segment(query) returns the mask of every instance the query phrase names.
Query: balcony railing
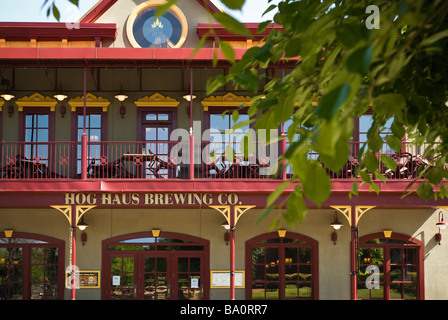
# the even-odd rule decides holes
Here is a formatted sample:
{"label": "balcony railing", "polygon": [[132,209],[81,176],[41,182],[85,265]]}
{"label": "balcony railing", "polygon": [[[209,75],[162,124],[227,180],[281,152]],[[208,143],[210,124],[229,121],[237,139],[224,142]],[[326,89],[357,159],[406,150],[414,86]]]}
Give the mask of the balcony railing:
{"label": "balcony railing", "polygon": [[[287,179],[292,173],[291,168],[279,165],[277,158],[281,151],[270,152],[255,146],[248,157],[243,156],[246,152],[237,144],[205,142],[195,142],[191,147],[189,142],[183,143],[167,141],[161,142],[112,142],[90,142],[85,144],[83,149],[82,142],[2,142],[0,160],[0,179],[88,179],[233,179],[256,180],[276,180]],[[378,155],[385,154],[397,163],[397,169],[393,171],[389,169],[380,161],[379,172],[388,179],[414,179],[417,175],[418,170],[427,165],[427,161],[420,156],[421,149],[412,144],[405,144],[400,154],[390,150],[385,146]],[[359,167],[358,154],[361,144],[354,142],[349,144],[351,150],[346,165],[338,172],[327,170],[331,179],[356,179]],[[319,160],[319,155],[311,153],[308,157]],[[83,175],[82,159],[85,159],[85,174]]]}

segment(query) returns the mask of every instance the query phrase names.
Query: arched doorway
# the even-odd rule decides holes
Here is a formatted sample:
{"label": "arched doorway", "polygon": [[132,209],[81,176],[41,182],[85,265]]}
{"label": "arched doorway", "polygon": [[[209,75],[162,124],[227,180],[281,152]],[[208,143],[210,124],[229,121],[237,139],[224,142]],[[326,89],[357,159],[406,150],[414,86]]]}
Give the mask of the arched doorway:
{"label": "arched doorway", "polygon": [[103,241],[103,283],[102,298],[109,300],[199,300],[208,299],[209,293],[209,244],[208,240],[182,234],[162,232],[156,237],[150,232],[143,232],[115,237]]}
{"label": "arched doorway", "polygon": [[246,242],[246,299],[281,300],[318,299],[318,242],[306,236],[294,233],[288,232],[285,237],[279,237],[278,233],[270,233],[258,236]]}
{"label": "arched doorway", "polygon": [[13,232],[12,236],[6,238],[5,232],[0,232],[0,300],[56,300],[63,299],[64,295],[64,266],[65,260],[64,245],[64,241],[49,237],[36,234]]}
{"label": "arched doorway", "polygon": [[[421,241],[404,234],[393,233],[391,238],[386,238],[382,232],[359,237],[360,248],[359,257],[360,272],[357,276],[357,299],[408,300],[424,299],[424,275],[423,271],[424,245]],[[378,281],[368,286],[366,282],[372,280],[375,274],[370,272],[377,270]]]}

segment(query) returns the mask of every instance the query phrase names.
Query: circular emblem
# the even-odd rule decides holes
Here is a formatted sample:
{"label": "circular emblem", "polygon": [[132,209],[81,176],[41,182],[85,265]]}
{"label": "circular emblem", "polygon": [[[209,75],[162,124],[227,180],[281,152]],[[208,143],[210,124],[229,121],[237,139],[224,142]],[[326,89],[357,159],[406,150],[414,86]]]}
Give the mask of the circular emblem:
{"label": "circular emblem", "polygon": [[151,0],[143,3],[134,9],[130,15],[127,22],[127,35],[130,42],[133,47],[142,48],[180,48],[186,40],[188,29],[187,21],[183,13],[178,7],[174,5],[161,17],[156,17],[156,10],[158,6],[165,3],[165,1],[159,0]]}

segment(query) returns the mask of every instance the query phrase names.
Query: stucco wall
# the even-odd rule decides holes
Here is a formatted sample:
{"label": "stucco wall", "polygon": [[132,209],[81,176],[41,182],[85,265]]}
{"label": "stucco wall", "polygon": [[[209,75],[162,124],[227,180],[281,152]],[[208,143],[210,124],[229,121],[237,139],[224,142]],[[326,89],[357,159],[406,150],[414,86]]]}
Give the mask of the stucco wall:
{"label": "stucco wall", "polygon": [[[209,208],[195,209],[152,209],[148,208],[130,209],[118,209],[94,208],[85,214],[85,219],[89,226],[87,230],[88,240],[84,247],[78,236],[77,249],[77,264],[81,270],[101,270],[101,244],[103,240],[120,235],[148,231],[157,227],[163,231],[181,233],[203,238],[210,241],[210,270],[228,270],[230,257],[229,248],[224,241],[224,230],[221,226],[223,218],[219,212]],[[438,245],[434,238],[436,231],[437,211],[429,210],[397,210],[373,209],[362,217],[359,224],[359,236],[374,233],[387,229],[414,236],[425,243],[424,271],[426,299],[448,299],[448,295],[442,275],[447,271],[447,254],[446,244],[442,238],[442,245]],[[333,210],[311,210],[302,224],[286,229],[312,238],[318,241],[319,281],[319,299],[350,300],[350,229],[346,220],[340,219],[345,225],[338,231],[338,240],[335,246],[330,238],[332,230],[329,225],[333,219]],[[36,233],[61,239],[66,242],[66,266],[69,262],[69,225],[67,220],[59,211],[50,208],[34,209],[9,209],[1,208],[0,213],[0,230],[11,228],[18,232]],[[272,213],[260,223],[256,223],[262,209],[252,209],[245,213],[238,222],[236,229],[236,270],[245,270],[245,241],[261,234],[271,232],[269,226],[276,213]],[[77,291],[77,299],[101,299],[101,289],[82,289]],[[229,289],[211,289],[210,299],[229,299]],[[236,289],[236,299],[245,299],[245,289]],[[66,289],[66,299],[70,294]]]}

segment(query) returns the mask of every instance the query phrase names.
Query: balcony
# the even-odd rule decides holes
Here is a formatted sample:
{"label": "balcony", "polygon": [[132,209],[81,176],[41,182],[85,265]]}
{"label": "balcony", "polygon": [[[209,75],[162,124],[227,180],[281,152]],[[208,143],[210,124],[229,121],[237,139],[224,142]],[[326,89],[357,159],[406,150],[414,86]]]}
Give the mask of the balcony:
{"label": "balcony", "polygon": [[[109,142],[89,142],[84,145],[79,142],[2,142],[1,147],[0,180],[72,180],[76,179],[89,180],[121,179],[134,180],[161,180],[210,179],[225,180],[232,179],[252,181],[283,180],[291,176],[290,167],[277,166],[277,154],[271,153],[272,159],[268,156],[250,156],[244,159],[237,144],[232,145],[233,155],[226,152],[230,144],[206,142],[195,142],[191,147],[189,143],[170,142]],[[398,153],[388,150],[386,144],[378,156],[384,153],[397,163],[397,169],[393,171],[389,169],[380,161],[379,171],[386,179],[399,180],[408,180],[416,178],[419,170],[429,163],[420,156],[419,148],[411,144],[405,144],[402,152]],[[359,166],[357,155],[361,144],[353,141],[347,163],[338,173],[327,170],[331,179],[344,180],[356,179]],[[309,154],[309,158],[318,159],[318,154]]]}

